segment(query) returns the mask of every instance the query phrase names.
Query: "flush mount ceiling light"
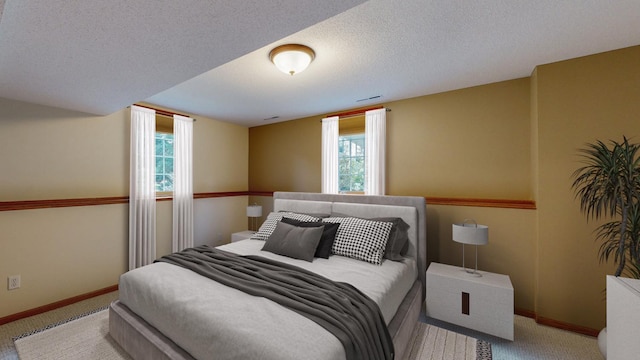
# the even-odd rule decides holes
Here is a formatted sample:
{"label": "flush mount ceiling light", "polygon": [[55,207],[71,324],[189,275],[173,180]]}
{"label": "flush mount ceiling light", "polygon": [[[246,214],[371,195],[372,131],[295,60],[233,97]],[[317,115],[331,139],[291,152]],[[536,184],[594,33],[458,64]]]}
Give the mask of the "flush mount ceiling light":
{"label": "flush mount ceiling light", "polygon": [[271,60],[279,70],[287,74],[293,75],[304,71],[315,57],[314,51],[310,48],[304,45],[296,44],[287,44],[276,47],[269,54],[270,61]]}

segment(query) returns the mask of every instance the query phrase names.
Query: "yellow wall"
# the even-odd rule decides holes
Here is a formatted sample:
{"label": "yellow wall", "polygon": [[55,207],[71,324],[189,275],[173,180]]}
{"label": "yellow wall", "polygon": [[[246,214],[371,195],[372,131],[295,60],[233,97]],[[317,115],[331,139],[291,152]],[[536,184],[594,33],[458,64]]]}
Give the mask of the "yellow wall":
{"label": "yellow wall", "polygon": [[[439,94],[383,104],[393,111],[387,113],[387,193],[397,195],[422,194],[432,196],[451,196],[512,199],[531,199],[529,99],[529,78],[524,78]],[[289,190],[294,191],[320,191],[321,131],[321,115],[304,119],[250,128],[250,190],[257,191]]]}
{"label": "yellow wall", "polygon": [[594,241],[593,231],[597,224],[587,222],[579,210],[579,202],[575,200],[571,187],[573,171],[581,165],[576,151],[586,143],[599,139],[605,141],[612,139],[621,140],[623,135],[636,142],[640,141],[640,46],[629,48],[537,67],[538,130],[538,212],[539,216],[538,235],[539,268],[538,273],[538,303],[537,312],[541,316],[595,328],[603,327],[606,310],[604,301],[605,273],[612,274],[612,268],[598,265],[597,252],[599,244]]}
{"label": "yellow wall", "polygon": [[253,191],[272,191],[276,189],[283,191],[302,191],[317,192],[321,191],[320,172],[321,142],[321,116],[317,116],[294,121],[283,122],[267,126],[249,128],[249,189]]}
{"label": "yellow wall", "polygon": [[[387,113],[387,194],[444,197],[460,197],[531,200],[530,107],[530,80],[524,78],[439,94],[385,103],[392,111]],[[485,270],[509,274],[516,288],[515,297],[517,307],[533,311],[534,259],[531,255],[534,247],[535,210],[494,209],[427,205],[429,247],[427,258],[457,265],[462,265],[462,248],[451,240],[451,224],[471,217],[490,227],[490,244],[479,250],[479,266]],[[250,128],[250,191],[320,191],[321,132],[320,116]],[[268,197],[252,197],[251,201],[265,206],[264,216],[272,206]]]}
{"label": "yellow wall", "polygon": [[0,194],[0,201],[76,198],[103,196],[122,196],[128,194],[128,152],[129,136],[126,118],[128,111],[120,111],[108,116],[100,117],[49,107],[32,105],[0,98],[0,145],[1,149]]}
{"label": "yellow wall", "polygon": [[529,78],[524,78],[384,104],[393,110],[388,114],[387,157],[387,193],[397,195],[423,194],[427,196],[442,197],[448,196],[502,199],[531,199],[529,140],[530,136],[529,117]]}
{"label": "yellow wall", "polygon": [[[108,116],[95,116],[0,98],[0,202],[8,201],[112,197],[127,196],[129,191],[129,109],[124,109]],[[119,275],[126,271],[128,264],[128,204],[105,205],[16,211],[0,211],[0,278],[5,285],[7,276],[21,274],[21,289],[8,291],[6,285],[0,286],[0,318],[9,315],[117,284]],[[194,126],[194,193],[246,191],[248,187],[248,128],[197,116]],[[219,244],[229,242],[230,233],[246,229],[245,209],[248,201],[247,196],[198,199],[194,202],[194,239],[197,244]],[[172,201],[158,201],[157,206],[157,256],[171,252]]]}
{"label": "yellow wall", "polygon": [[[598,264],[597,248],[592,232],[597,224],[587,223],[571,190],[571,174],[579,166],[576,150],[585,143],[598,139],[621,139],[622,134],[640,142],[640,46],[539,66],[533,70],[530,77],[383,104],[391,110],[387,118],[387,194],[438,197],[533,200],[537,203],[537,210],[435,205],[427,205],[428,240],[428,259],[456,265],[461,265],[461,247],[451,241],[451,224],[470,217],[490,227],[490,244],[479,249],[479,267],[484,270],[508,274],[514,284],[516,309],[535,311],[539,318],[600,330],[605,324],[605,274],[610,273],[612,266]],[[250,191],[320,191],[320,116],[304,119],[250,129]],[[268,197],[253,197],[251,201],[270,206]]]}

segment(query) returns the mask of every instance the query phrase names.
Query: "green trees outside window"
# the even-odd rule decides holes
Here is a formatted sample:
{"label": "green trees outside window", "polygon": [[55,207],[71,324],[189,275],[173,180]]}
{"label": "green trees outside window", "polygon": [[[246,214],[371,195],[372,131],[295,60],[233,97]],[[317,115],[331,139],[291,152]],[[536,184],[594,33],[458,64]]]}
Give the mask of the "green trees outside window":
{"label": "green trees outside window", "polygon": [[155,181],[155,188],[156,192],[172,192],[174,184],[174,170],[173,166],[174,162],[174,138],[173,134],[163,133],[156,133],[155,142],[155,150],[156,154],[155,159],[156,174]]}
{"label": "green trees outside window", "polygon": [[339,140],[339,192],[364,192],[365,168],[365,143],[364,134],[354,134],[356,135],[340,136]]}

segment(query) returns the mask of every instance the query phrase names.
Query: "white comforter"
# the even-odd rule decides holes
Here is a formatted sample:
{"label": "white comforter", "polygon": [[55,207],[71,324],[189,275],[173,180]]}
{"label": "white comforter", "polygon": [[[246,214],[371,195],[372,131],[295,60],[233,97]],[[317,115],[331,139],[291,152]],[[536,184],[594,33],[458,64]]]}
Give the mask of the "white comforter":
{"label": "white comforter", "polygon": [[[248,295],[238,290],[224,286],[184,268],[165,263],[156,263],[122,274],[120,281],[120,301],[197,359],[344,359],[345,355],[341,343],[330,333],[312,321],[269,300]],[[256,240],[245,240],[219,247],[224,250],[244,255],[258,255],[298,266],[313,271],[330,279],[349,283],[361,290],[378,304],[387,323],[391,320],[399,305],[417,277],[414,260],[407,259],[403,262],[385,261],[379,266],[340,256],[333,256],[328,259],[315,259],[312,263],[260,251],[265,242]]]}

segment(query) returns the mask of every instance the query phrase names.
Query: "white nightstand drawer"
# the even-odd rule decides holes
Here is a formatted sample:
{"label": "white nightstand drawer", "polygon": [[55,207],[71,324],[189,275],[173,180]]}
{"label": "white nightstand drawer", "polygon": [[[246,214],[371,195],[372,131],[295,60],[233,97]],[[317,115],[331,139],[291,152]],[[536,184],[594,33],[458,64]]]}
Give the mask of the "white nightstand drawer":
{"label": "white nightstand drawer", "polygon": [[431,317],[507,339],[513,341],[513,321],[514,317],[513,289],[509,276],[484,272],[480,278],[466,273],[462,268],[438,263],[431,263],[426,274],[426,314]]}

